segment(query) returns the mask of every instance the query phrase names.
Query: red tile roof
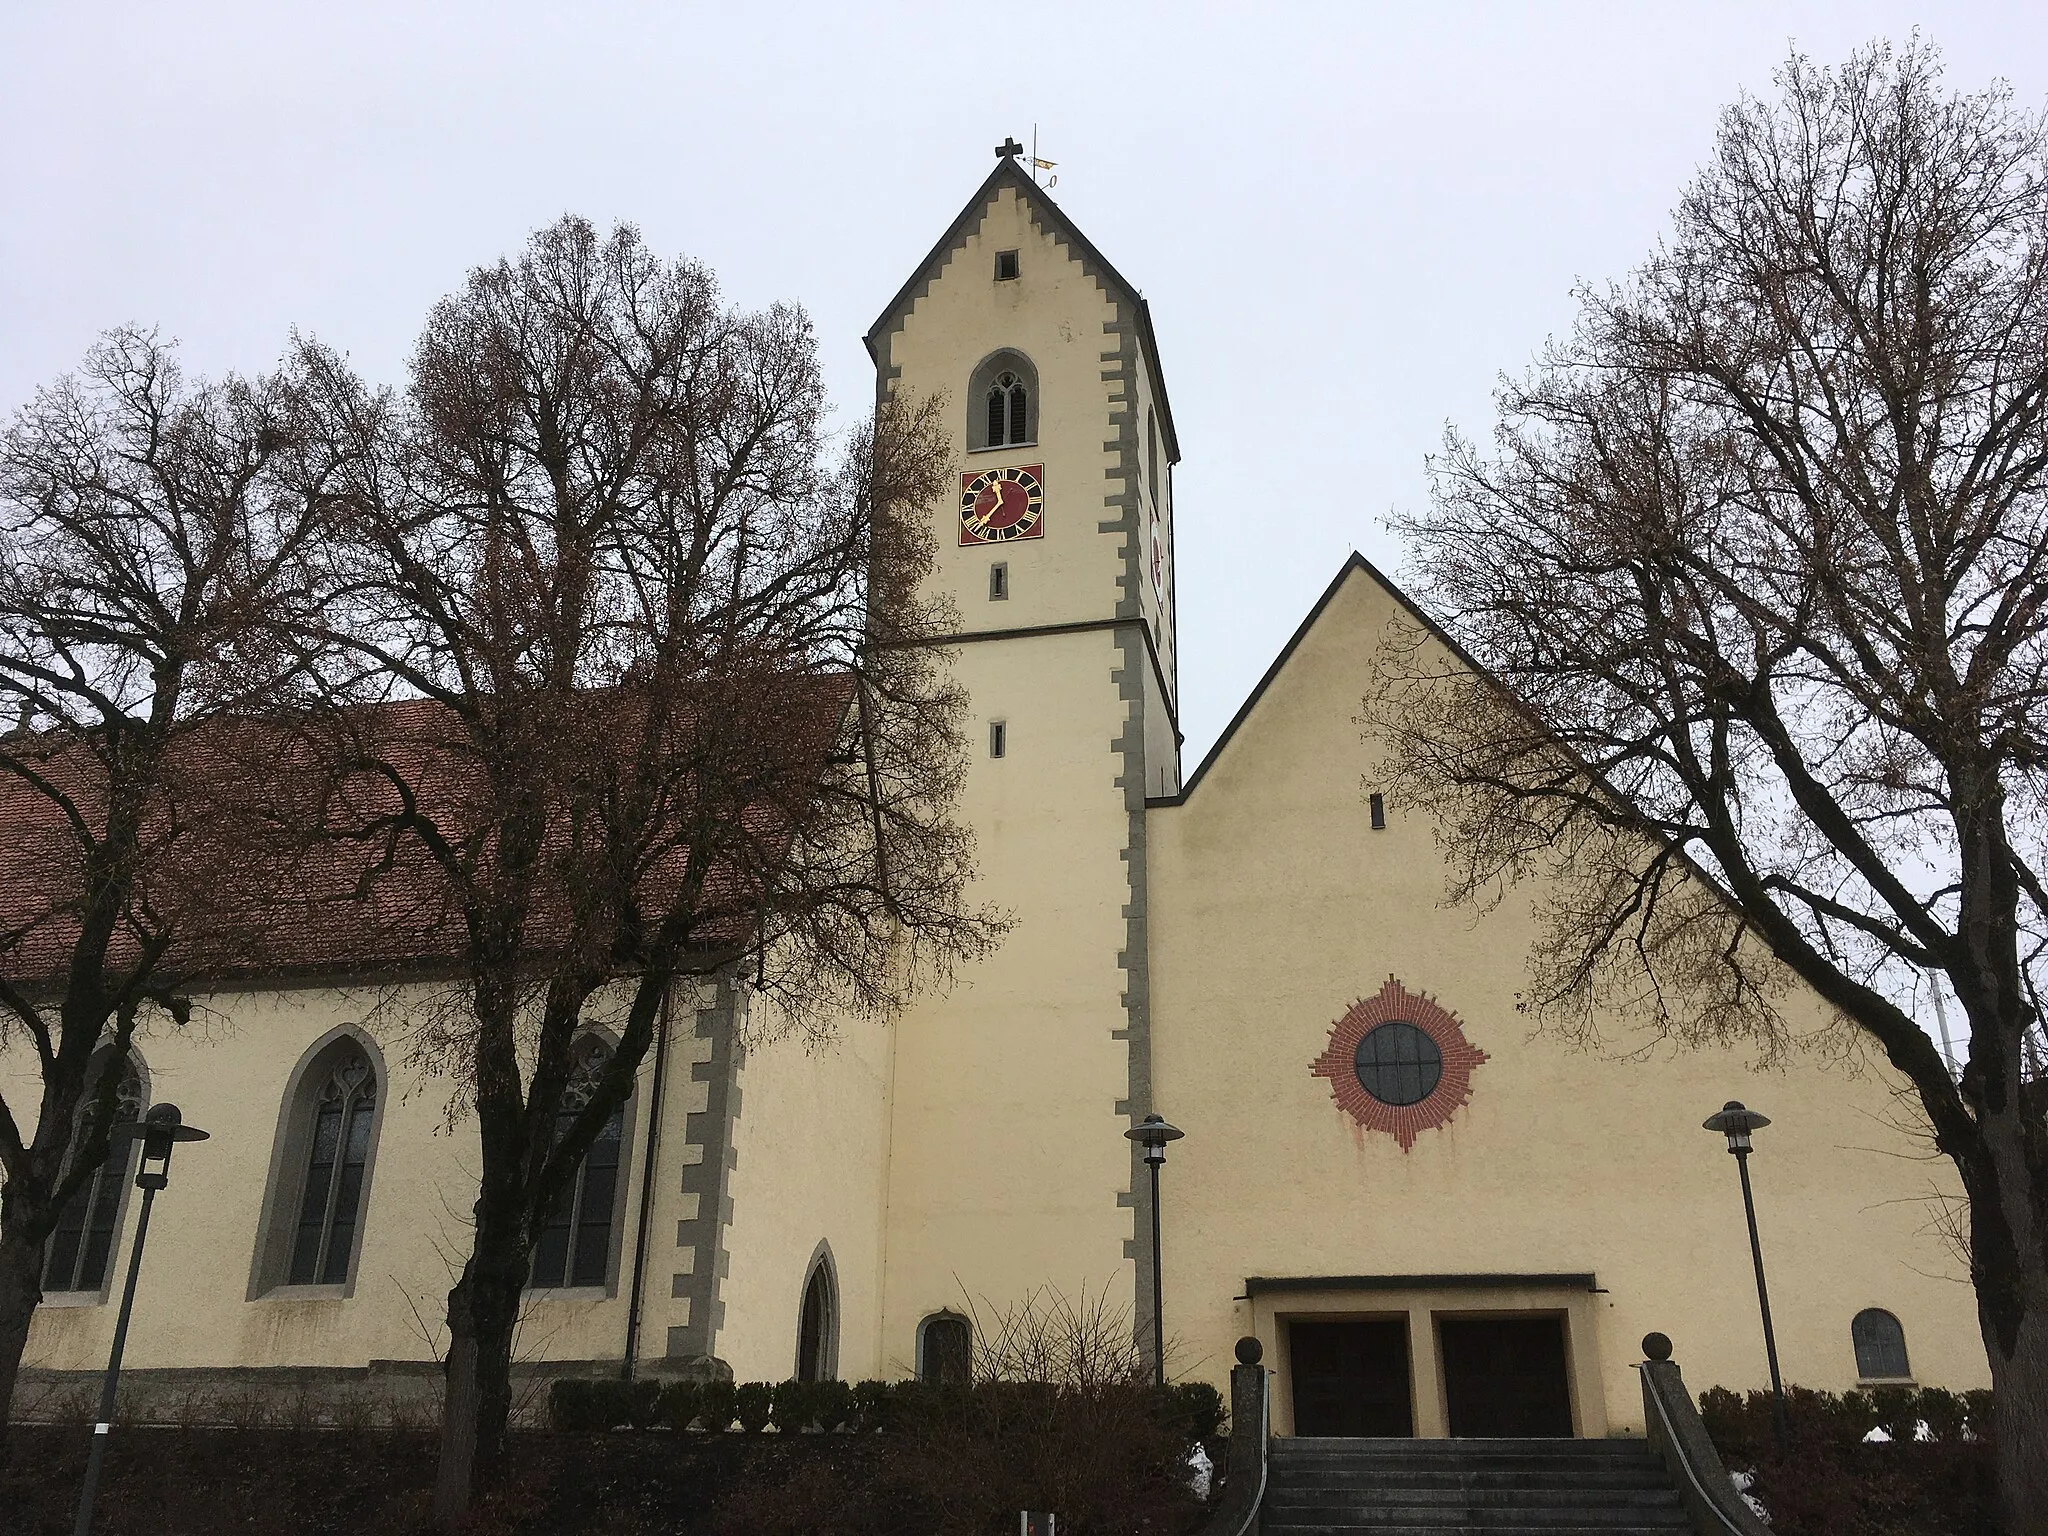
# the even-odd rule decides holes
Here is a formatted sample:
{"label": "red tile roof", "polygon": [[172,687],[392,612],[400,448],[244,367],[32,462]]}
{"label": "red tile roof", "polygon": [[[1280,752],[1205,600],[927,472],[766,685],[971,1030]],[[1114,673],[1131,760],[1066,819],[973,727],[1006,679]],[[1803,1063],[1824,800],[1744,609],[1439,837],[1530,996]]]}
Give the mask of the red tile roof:
{"label": "red tile roof", "polygon": [[[441,705],[415,700],[360,709],[315,729],[217,720],[181,738],[149,825],[180,830],[147,856],[140,905],[167,918],[178,934],[161,973],[194,984],[291,977],[360,977],[461,965],[467,930],[458,889],[414,834],[362,836],[404,804],[397,783],[360,767],[337,780],[321,767],[352,745],[390,766],[435,826],[488,841],[491,778],[459,717]],[[844,673],[794,678],[763,705],[754,795],[741,814],[753,856],[717,858],[698,904],[692,942],[709,947],[744,941],[756,916],[749,875],[779,851],[839,739],[852,699],[852,679]],[[0,772],[0,976],[39,991],[60,984],[79,930],[80,852],[56,804],[13,774]],[[685,821],[698,786],[680,777],[665,797],[674,813],[629,865],[640,910],[659,915],[674,896],[689,846]],[[545,952],[565,943],[570,929],[570,892],[590,889],[565,868],[566,837],[557,826],[546,846],[549,868],[524,929],[529,946]],[[84,746],[72,741],[38,767],[71,794],[90,793],[104,775]],[[252,804],[282,812],[276,821],[316,822],[319,836],[250,837]],[[113,947],[116,966],[134,965],[144,934],[125,926]],[[629,721],[593,697],[587,720],[606,723],[623,745]],[[630,748],[589,754],[593,763],[615,767],[631,760]]]}

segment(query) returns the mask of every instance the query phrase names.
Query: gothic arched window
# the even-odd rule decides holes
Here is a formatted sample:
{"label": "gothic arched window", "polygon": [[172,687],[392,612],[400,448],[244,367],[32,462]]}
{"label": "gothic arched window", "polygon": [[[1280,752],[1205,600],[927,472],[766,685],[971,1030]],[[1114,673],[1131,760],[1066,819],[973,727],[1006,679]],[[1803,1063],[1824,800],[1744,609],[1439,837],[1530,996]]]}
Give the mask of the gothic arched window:
{"label": "gothic arched window", "polygon": [[1894,1315],[1882,1309],[1870,1308],[1860,1312],[1852,1319],[1852,1340],[1859,1379],[1867,1380],[1910,1379],[1910,1370],[1902,1326]]}
{"label": "gothic arched window", "polygon": [[1013,372],[1006,371],[992,380],[986,394],[988,446],[1004,446],[1029,442],[1028,415],[1029,391],[1023,380]]}
{"label": "gothic arched window", "polygon": [[979,450],[1033,444],[1037,437],[1037,379],[1034,367],[1021,354],[1007,350],[993,354],[976,368],[970,387],[969,448]]}
{"label": "gothic arched window", "polygon": [[365,1052],[355,1040],[344,1037],[329,1051],[310,1083],[309,1130],[286,1284],[346,1284],[354,1254],[378,1096],[376,1074]]}
{"label": "gothic arched window", "polygon": [[[46,1248],[42,1288],[47,1293],[91,1293],[104,1289],[136,1143],[125,1136],[112,1142],[106,1157],[64,1204]],[[112,1066],[111,1051],[103,1051],[88,1073],[88,1088],[81,1104],[66,1167],[90,1138],[98,1115],[98,1095]],[[111,1113],[116,1125],[140,1120],[145,1105],[141,1075],[132,1056],[121,1061]]]}
{"label": "gothic arched window", "polygon": [[837,1296],[829,1250],[822,1246],[814,1260],[804,1289],[799,1320],[796,1378],[801,1381],[820,1381],[836,1378]]}
{"label": "gothic arched window", "polygon": [[968,1319],[949,1310],[926,1316],[919,1327],[917,1373],[919,1380],[936,1384],[964,1386],[971,1382],[972,1333]]}
{"label": "gothic arched window", "polygon": [[[624,1130],[624,1105],[609,1116],[576,1170],[555,1199],[535,1246],[529,1284],[530,1288],[603,1287],[609,1279]],[[559,1143],[589,1102],[612,1054],[609,1045],[593,1035],[576,1043],[574,1068],[557,1114],[554,1138]]]}

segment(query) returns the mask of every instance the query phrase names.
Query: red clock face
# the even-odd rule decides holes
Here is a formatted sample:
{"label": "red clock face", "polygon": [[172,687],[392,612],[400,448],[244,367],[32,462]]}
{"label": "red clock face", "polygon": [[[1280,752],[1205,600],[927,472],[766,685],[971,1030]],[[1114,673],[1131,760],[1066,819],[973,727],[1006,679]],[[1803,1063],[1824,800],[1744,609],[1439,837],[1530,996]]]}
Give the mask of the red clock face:
{"label": "red clock face", "polygon": [[1036,465],[963,473],[962,478],[959,543],[963,546],[987,544],[1043,536],[1043,499],[1042,466]]}

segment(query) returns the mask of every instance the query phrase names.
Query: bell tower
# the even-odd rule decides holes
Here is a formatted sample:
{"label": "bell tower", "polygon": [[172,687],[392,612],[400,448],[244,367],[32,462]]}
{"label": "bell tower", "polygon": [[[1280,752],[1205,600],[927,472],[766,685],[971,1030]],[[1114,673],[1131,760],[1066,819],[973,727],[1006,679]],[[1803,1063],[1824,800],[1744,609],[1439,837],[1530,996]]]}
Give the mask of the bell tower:
{"label": "bell tower", "polygon": [[1126,1130],[1152,1108],[1146,929],[1145,798],[1179,791],[1171,472],[1179,454],[1147,304],[1029,175],[1012,140],[997,150],[997,166],[867,334],[881,398],[945,400],[960,457],[954,490],[931,511],[939,551],[934,573],[960,614],[952,662],[969,698],[971,766],[961,812],[977,831],[978,897],[1010,911],[1016,925],[1001,949],[943,995],[921,1000],[897,1025],[884,1257],[883,1358],[902,1370],[918,1367],[926,1323],[942,1313],[1009,1304],[1046,1285],[1078,1302],[1083,1287],[1150,1321],[1146,1192]]}

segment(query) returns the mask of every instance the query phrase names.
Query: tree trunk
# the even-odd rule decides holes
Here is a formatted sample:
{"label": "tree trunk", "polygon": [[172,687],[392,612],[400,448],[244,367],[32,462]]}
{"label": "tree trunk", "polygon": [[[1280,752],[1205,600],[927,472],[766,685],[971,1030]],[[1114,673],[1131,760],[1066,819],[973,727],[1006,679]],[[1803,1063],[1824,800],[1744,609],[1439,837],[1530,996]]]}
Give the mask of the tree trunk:
{"label": "tree trunk", "polygon": [[527,1261],[518,1215],[486,1217],[483,1200],[478,1200],[476,1237],[472,1255],[448,1299],[449,1345],[446,1359],[441,1448],[435,1488],[434,1519],[437,1529],[452,1530],[469,1509],[477,1492],[492,1485],[500,1471],[511,1402],[510,1363]]}
{"label": "tree trunk", "polygon": [[4,1450],[14,1392],[32,1318],[41,1299],[40,1277],[44,1242],[30,1239],[25,1221],[18,1215],[0,1210],[0,1450]]}
{"label": "tree trunk", "polygon": [[2001,1523],[2007,1536],[2048,1536],[2048,1393],[2048,1308],[2035,1306],[2022,1315],[2010,1352],[1988,1320],[1984,1329],[1995,1397],[1996,1457]]}
{"label": "tree trunk", "polygon": [[2000,1521],[2006,1536],[2048,1536],[2048,1253],[2044,1253],[2039,1176],[2033,1170],[2028,1126],[2013,1093],[2003,1111],[1985,1115],[1979,1156],[1959,1160],[1971,1202],[1970,1249],[1981,1332],[1989,1363],[1995,1402],[1996,1459]]}

